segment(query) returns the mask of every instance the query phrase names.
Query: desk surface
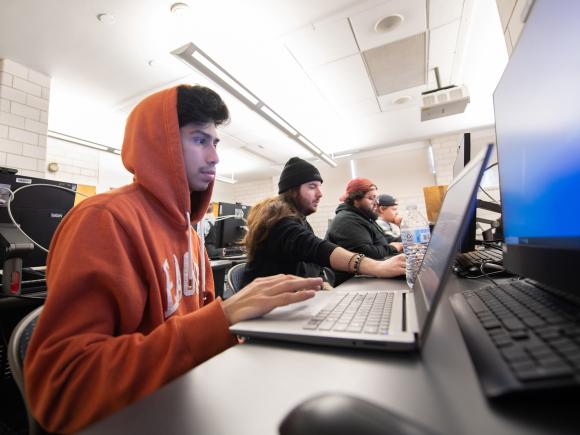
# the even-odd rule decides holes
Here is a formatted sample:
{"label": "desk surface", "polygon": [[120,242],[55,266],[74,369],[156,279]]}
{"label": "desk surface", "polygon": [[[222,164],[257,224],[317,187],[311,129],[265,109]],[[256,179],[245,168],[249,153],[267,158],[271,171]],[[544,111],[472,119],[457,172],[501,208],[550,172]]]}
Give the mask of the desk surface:
{"label": "desk surface", "polygon": [[[578,434],[580,419],[576,401],[563,402],[557,406],[550,400],[513,400],[503,403],[488,402],[483,395],[447,298],[453,292],[485,285],[482,281],[459,280],[452,276],[435,318],[430,334],[421,353],[388,353],[376,351],[330,348],[275,342],[250,342],[230,349],[194,369],[142,400],[85,430],[83,434],[170,433],[276,435],[282,419],[293,407],[308,398],[326,392],[342,392],[363,398],[418,421],[442,434]],[[404,288],[404,281],[366,279],[346,282],[340,290],[353,286],[372,288]]]}

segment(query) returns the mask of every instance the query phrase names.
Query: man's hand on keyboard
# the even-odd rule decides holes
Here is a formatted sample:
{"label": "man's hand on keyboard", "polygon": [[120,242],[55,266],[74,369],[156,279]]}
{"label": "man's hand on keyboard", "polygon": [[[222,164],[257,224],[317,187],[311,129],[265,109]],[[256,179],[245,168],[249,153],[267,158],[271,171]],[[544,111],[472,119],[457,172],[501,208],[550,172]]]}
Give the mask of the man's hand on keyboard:
{"label": "man's hand on keyboard", "polygon": [[302,278],[292,275],[280,275],[258,278],[253,281],[233,296],[222,302],[222,306],[226,317],[230,324],[234,324],[240,321],[261,316],[267,313],[277,307],[282,306],[312,298],[322,285],[322,278]]}

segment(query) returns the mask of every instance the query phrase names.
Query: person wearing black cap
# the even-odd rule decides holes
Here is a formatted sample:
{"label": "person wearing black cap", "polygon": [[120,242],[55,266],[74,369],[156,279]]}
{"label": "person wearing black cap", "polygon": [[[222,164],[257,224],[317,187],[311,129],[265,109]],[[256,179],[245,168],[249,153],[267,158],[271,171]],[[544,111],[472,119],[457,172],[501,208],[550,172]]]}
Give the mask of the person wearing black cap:
{"label": "person wearing black cap", "polygon": [[[368,257],[379,260],[398,254],[402,249],[402,243],[390,243],[381,228],[376,224],[377,212],[377,187],[371,180],[364,178],[354,178],[348,182],[345,192],[339,199],[342,203],[336,208],[336,214],[327,231],[325,239],[346,249],[362,253]],[[349,273],[336,272],[336,283],[341,283],[353,275]]]}
{"label": "person wearing black cap", "polygon": [[401,217],[397,212],[397,204],[396,199],[392,196],[387,194],[383,194],[378,196],[378,217],[376,221],[378,225],[382,228],[389,243],[396,242],[401,242],[401,235],[399,226],[401,222]]}
{"label": "person wearing black cap", "polygon": [[361,253],[350,252],[316,236],[305,218],[316,211],[322,195],[321,187],[323,180],[317,168],[308,162],[297,157],[293,157],[285,164],[278,183],[278,196],[265,199],[253,206],[248,219],[248,232],[245,239],[248,260],[243,279],[242,286],[256,278],[280,274],[290,274],[302,277],[324,277],[324,267],[330,267],[335,270],[362,273],[379,277],[394,277],[404,273],[405,265],[404,255],[382,262],[372,260]]}

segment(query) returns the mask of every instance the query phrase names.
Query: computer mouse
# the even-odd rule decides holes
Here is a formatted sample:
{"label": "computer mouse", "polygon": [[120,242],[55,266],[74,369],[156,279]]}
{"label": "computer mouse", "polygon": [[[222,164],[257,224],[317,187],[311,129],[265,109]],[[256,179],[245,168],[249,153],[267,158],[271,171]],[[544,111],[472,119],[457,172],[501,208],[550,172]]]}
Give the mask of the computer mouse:
{"label": "computer mouse", "polygon": [[405,417],[363,399],[349,395],[337,393],[326,393],[306,400],[290,411],[280,424],[279,431],[281,435],[432,435],[437,435],[433,431]]}

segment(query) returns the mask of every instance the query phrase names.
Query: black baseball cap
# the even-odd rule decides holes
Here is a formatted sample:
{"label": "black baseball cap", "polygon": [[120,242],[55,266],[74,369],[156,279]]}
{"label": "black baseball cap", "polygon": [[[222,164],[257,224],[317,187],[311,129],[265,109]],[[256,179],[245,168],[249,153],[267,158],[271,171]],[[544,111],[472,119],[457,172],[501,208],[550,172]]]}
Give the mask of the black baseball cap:
{"label": "black baseball cap", "polygon": [[386,194],[381,194],[383,195],[379,195],[378,202],[379,206],[391,206],[398,205],[395,198],[393,196]]}

